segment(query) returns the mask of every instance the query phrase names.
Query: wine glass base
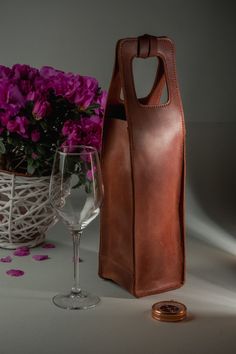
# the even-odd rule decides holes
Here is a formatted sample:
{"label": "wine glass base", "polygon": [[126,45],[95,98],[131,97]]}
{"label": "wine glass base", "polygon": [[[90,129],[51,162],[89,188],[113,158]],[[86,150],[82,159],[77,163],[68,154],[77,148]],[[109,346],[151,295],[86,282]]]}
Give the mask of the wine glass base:
{"label": "wine glass base", "polygon": [[85,291],[81,291],[78,295],[72,292],[67,294],[59,294],[52,298],[54,304],[59,307],[63,309],[76,310],[84,310],[89,309],[94,307],[100,302],[100,298],[97,296],[89,294]]}

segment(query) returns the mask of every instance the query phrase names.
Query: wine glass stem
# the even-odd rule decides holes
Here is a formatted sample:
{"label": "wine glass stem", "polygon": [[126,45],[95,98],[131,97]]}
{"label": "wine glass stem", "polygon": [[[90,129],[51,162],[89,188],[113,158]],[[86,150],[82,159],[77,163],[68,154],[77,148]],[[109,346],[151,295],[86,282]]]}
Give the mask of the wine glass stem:
{"label": "wine glass stem", "polygon": [[80,240],[82,233],[82,231],[72,231],[73,243],[73,256],[74,274],[74,278],[72,290],[72,294],[74,294],[75,295],[80,293],[81,291],[81,289],[79,285],[79,254],[80,244]]}

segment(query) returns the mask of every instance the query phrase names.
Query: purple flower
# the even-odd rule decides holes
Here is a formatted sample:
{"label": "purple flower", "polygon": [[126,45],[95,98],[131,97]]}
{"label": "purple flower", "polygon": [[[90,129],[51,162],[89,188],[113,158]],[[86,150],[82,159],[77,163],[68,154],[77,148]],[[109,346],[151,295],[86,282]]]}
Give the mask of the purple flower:
{"label": "purple flower", "polygon": [[96,93],[98,89],[98,82],[95,78],[86,76],[83,77],[84,84],[87,88],[88,89],[93,92]]}
{"label": "purple flower", "polygon": [[8,103],[8,93],[11,82],[10,80],[5,79],[1,79],[0,82],[0,106],[3,110]]}
{"label": "purple flower", "polygon": [[[39,70],[26,65],[17,64],[10,68],[0,65],[0,135],[5,145],[13,151],[20,154],[24,151],[26,155],[27,164],[30,158],[37,159],[41,161],[45,160],[45,166],[42,166],[46,174],[51,168],[50,158],[54,147],[63,139],[62,146],[66,146],[71,149],[73,145],[90,145],[99,150],[101,146],[102,121],[104,112],[106,97],[106,93],[100,90],[97,80],[91,77],[77,75],[70,72],[66,73],[48,66],[43,67]],[[41,142],[44,143],[39,155],[28,149],[28,142],[23,139],[27,139],[33,143]],[[100,105],[94,111],[94,115],[90,118],[87,108],[95,104]],[[8,166],[14,171],[15,163],[14,156],[9,155]],[[39,167],[36,167],[35,174],[39,173]],[[9,139],[9,145],[5,144],[8,137]],[[81,112],[86,111],[83,118]],[[23,163],[18,169],[24,168]],[[20,136],[22,143],[18,144]],[[43,148],[48,145],[49,149]],[[67,119],[71,116],[73,120]],[[32,121],[32,114],[34,118]]]}
{"label": "purple flower", "polygon": [[11,69],[2,65],[0,65],[0,79],[8,79],[11,73]]}
{"label": "purple flower", "polygon": [[24,275],[24,271],[17,269],[11,269],[7,271],[6,270],[6,274],[10,276],[17,277],[22,276]]}
{"label": "purple flower", "polygon": [[100,108],[96,109],[95,112],[96,114],[101,115],[99,114],[100,112],[102,117],[103,116],[105,109],[107,98],[107,93],[106,91],[102,91],[100,95],[98,95],[95,101],[95,103],[99,104],[100,106]]}
{"label": "purple flower", "polygon": [[39,99],[39,95],[38,92],[32,90],[28,92],[26,98],[27,101],[35,101]]}
{"label": "purple flower", "polygon": [[31,140],[34,142],[38,142],[40,140],[40,136],[41,136],[39,131],[37,130],[33,130],[31,133]]}
{"label": "purple flower", "polygon": [[73,123],[75,123],[71,120],[69,120],[65,122],[62,129],[62,133],[64,136],[68,136],[73,130]]}
{"label": "purple flower", "polygon": [[40,69],[40,73],[41,77],[45,78],[46,79],[51,78],[55,76],[59,73],[63,71],[60,71],[49,66],[44,66]]}
{"label": "purple flower", "polygon": [[38,159],[39,155],[38,157],[38,153],[37,155],[34,151],[31,155],[32,159],[34,160]]}
{"label": "purple flower", "polygon": [[9,121],[10,117],[9,112],[7,112],[3,111],[5,112],[0,112],[0,121],[2,126],[5,127],[6,127]]}
{"label": "purple flower", "polygon": [[87,171],[86,176],[89,181],[92,181],[95,173],[96,171],[96,166],[93,166],[95,167],[91,170]]}
{"label": "purple flower", "polygon": [[82,94],[79,92],[75,94],[74,101],[75,104],[81,107],[81,109],[85,110],[87,108],[91,105],[94,99],[94,93],[90,91],[87,91]]}
{"label": "purple flower", "polygon": [[28,131],[29,122],[27,118],[23,116],[17,116],[15,119],[9,120],[7,124],[7,130],[8,128],[9,132],[13,132],[17,133],[23,137],[26,138],[29,138]]}
{"label": "purple flower", "polygon": [[12,67],[11,72],[12,80],[17,81],[26,80],[33,81],[36,76],[40,74],[39,73],[38,69],[30,67],[29,65],[21,64],[16,64]]}
{"label": "purple flower", "polygon": [[80,128],[80,122],[73,121],[69,120],[70,121],[66,121],[62,129],[62,134],[66,137],[67,137],[65,144],[65,146],[79,145],[81,139],[80,134],[81,136],[80,131],[79,126]]}
{"label": "purple flower", "polygon": [[2,103],[0,107],[3,110],[0,113],[1,118],[2,122],[4,118],[5,123],[4,123],[6,127],[6,125],[9,120],[9,118],[14,116],[18,115],[21,109],[21,108],[18,104],[14,103]]}
{"label": "purple flower", "polygon": [[98,150],[100,150],[101,146],[102,123],[102,119],[98,116],[92,116],[90,117],[82,118],[78,121],[74,121],[70,120],[66,121],[62,129],[62,133],[66,138],[65,143],[64,141],[63,146],[82,145],[92,146]]}
{"label": "purple flower", "polygon": [[44,81],[44,84],[47,90],[52,89],[57,96],[64,96],[65,98],[65,94],[67,91],[69,86],[70,80],[72,74],[65,74],[63,71],[57,70],[51,67],[45,66],[41,68],[40,73],[40,74]]}
{"label": "purple flower", "polygon": [[0,258],[0,262],[8,263],[12,262],[12,257],[11,256],[8,256]]}
{"label": "purple flower", "polygon": [[39,100],[35,102],[33,110],[33,116],[34,116],[36,120],[40,120],[44,118],[50,111],[50,103],[47,101],[41,100]]}
{"label": "purple flower", "polygon": [[21,107],[24,107],[25,103],[25,99],[21,92],[19,88],[16,84],[11,84],[8,89],[7,96],[7,103],[14,103]]}
{"label": "purple flower", "polygon": [[28,80],[21,80],[18,84],[19,87],[21,92],[24,96],[24,100],[27,100],[28,96],[29,93],[32,92],[32,82]]}
{"label": "purple flower", "polygon": [[49,258],[49,256],[47,255],[33,255],[32,257],[34,260],[39,261],[48,260]]}
{"label": "purple flower", "polygon": [[44,67],[40,69],[40,74],[44,81],[48,89],[52,89],[57,96],[62,96],[70,102],[75,104],[82,109],[86,109],[88,107],[94,102],[97,95],[98,89],[98,83],[96,79],[89,77],[82,76],[78,75],[74,75],[71,73],[65,73],[62,71],[49,67]]}
{"label": "purple flower", "polygon": [[17,249],[16,249],[13,254],[14,256],[25,257],[23,256],[28,256],[30,253],[30,251],[28,247],[21,247]]}

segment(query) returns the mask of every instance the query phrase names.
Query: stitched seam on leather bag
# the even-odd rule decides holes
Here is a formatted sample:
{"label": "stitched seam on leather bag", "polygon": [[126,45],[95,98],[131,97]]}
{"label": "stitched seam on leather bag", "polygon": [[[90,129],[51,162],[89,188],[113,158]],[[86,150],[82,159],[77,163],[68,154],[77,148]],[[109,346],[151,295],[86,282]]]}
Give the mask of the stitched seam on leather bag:
{"label": "stitched seam on leather bag", "polygon": [[183,254],[183,261],[182,278],[184,282],[185,280],[186,265],[185,252],[185,190],[186,168],[186,158],[185,135],[185,128],[184,115],[182,103],[179,86],[177,78],[176,61],[175,47],[172,44],[171,51],[172,49],[173,70],[176,93],[177,105],[181,114],[181,118],[180,122],[181,126],[182,142],[182,153],[183,163],[182,168],[181,187],[180,194],[178,200],[179,200],[178,209],[179,211],[181,200],[183,204],[182,203],[181,209],[182,207],[181,234],[181,239]]}
{"label": "stitched seam on leather bag", "polygon": [[182,230],[181,236],[183,255],[183,273],[182,277],[184,282],[185,280],[186,267],[185,246],[185,191],[186,169],[186,149],[185,140],[186,132],[185,127],[184,114],[180,92],[179,85],[177,78],[176,63],[176,59],[175,49],[172,45],[172,55],[173,63],[174,77],[176,88],[177,98],[177,102],[179,109],[181,113],[181,121],[182,143],[183,165],[182,169],[183,169],[182,173],[183,173],[181,184],[181,189],[180,196],[182,193],[182,197],[183,198],[179,197],[179,205],[181,202],[181,198],[183,204],[181,208],[182,208],[182,219],[181,232]]}
{"label": "stitched seam on leather bag", "polygon": [[122,58],[120,65],[120,71],[121,87],[123,83],[123,85],[124,103],[128,128],[129,142],[130,164],[131,169],[132,191],[132,244],[133,264],[133,268],[132,277],[132,290],[134,293],[135,286],[135,282],[136,276],[135,278],[136,268],[135,245],[135,190],[134,171],[133,154],[134,150],[133,137],[132,131],[133,133],[132,121],[129,117],[129,113],[127,107],[127,94],[127,87],[126,83],[124,79],[124,75],[122,61],[124,57],[123,56],[122,49],[124,44],[128,41],[133,41],[133,39],[125,39],[120,45],[120,50],[118,55]]}
{"label": "stitched seam on leather bag", "polygon": [[[112,82],[114,81],[116,72],[116,65],[120,65],[119,64],[117,56],[117,48],[116,46],[115,55],[115,60],[113,65],[113,69],[111,81],[109,87],[107,100],[104,112],[104,118],[101,135],[102,139],[101,158],[101,167],[103,166],[104,160],[104,140],[103,140],[105,124],[107,124],[107,113],[108,107],[110,103],[110,99],[112,86]],[[103,215],[103,211],[101,207],[100,220],[101,218],[100,225],[100,235],[99,254],[99,272],[102,272],[102,269],[103,267],[100,260],[100,253],[102,249],[103,251],[104,239],[104,234],[103,230],[104,226],[103,221],[104,216]]]}

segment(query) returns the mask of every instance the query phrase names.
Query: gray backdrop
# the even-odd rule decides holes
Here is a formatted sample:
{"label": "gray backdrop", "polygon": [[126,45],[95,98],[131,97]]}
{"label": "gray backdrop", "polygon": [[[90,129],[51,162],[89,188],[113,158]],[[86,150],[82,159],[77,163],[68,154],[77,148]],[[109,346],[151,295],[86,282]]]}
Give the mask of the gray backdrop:
{"label": "gray backdrop", "polygon": [[[235,161],[236,144],[235,139],[236,127],[235,123],[236,61],[235,36],[236,32],[235,15],[236,4],[233,0],[218,1],[150,0],[146,1],[110,0],[91,1],[61,0],[42,1],[24,0],[0,0],[0,45],[1,51],[0,62],[5,65],[11,65],[17,62],[35,66],[50,65],[66,71],[71,71],[96,77],[104,88],[108,88],[113,65],[115,44],[120,37],[137,36],[146,33],[157,35],[167,35],[174,39],[177,49],[177,66],[185,112],[188,136],[187,141],[188,184],[187,193],[187,222],[189,233],[206,240],[236,255],[235,239],[235,182],[236,178]],[[137,74],[137,88],[141,93],[147,91],[155,70],[155,61],[149,61],[149,67],[142,67]]]}

